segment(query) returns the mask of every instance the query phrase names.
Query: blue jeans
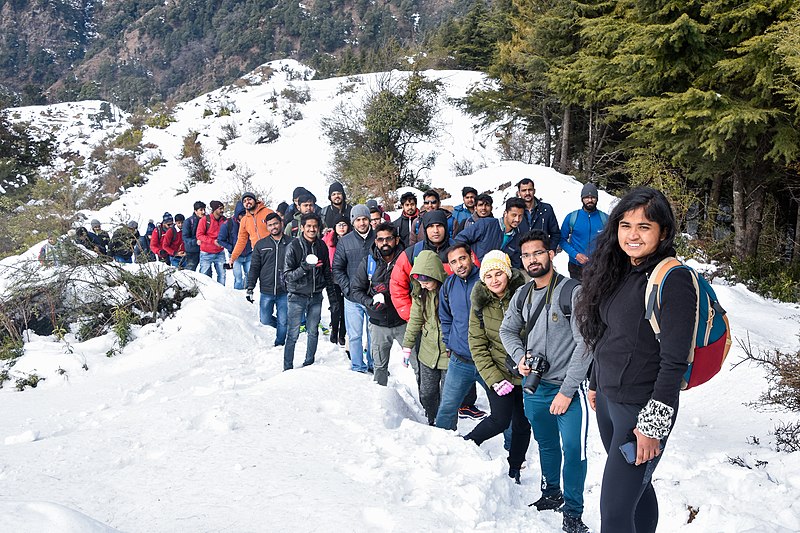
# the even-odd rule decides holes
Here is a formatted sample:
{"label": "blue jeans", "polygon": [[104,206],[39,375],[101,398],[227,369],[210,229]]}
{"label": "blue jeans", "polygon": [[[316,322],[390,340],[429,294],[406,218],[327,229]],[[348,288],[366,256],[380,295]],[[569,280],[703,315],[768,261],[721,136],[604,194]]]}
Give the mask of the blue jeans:
{"label": "blue jeans", "polygon": [[[523,401],[526,415],[533,429],[533,435],[539,446],[540,467],[542,474],[542,495],[547,496],[556,495],[560,490],[560,483],[562,476],[562,454],[563,456],[564,503],[563,512],[567,515],[580,517],[583,512],[584,501],[583,494],[587,468],[586,444],[588,431],[588,403],[583,383],[575,394],[566,412],[561,415],[550,414],[550,406],[561,386],[542,381],[534,394],[525,393]],[[616,456],[621,456],[617,449]]]}
{"label": "blue jeans", "polygon": [[[275,346],[282,346],[286,343],[288,314],[287,301],[287,293],[275,295],[270,293],[261,293],[259,302],[260,314],[260,323],[269,326],[276,327],[276,335]],[[276,310],[277,318],[273,315],[273,308]]]}
{"label": "blue jeans", "polygon": [[303,367],[314,363],[318,340],[321,311],[323,297],[321,291],[311,296],[290,293],[287,298],[288,302],[288,328],[286,342],[284,349],[284,370],[293,369],[295,346],[298,339],[302,315],[305,310],[306,315],[307,337],[307,347]]}
{"label": "blue jeans", "polygon": [[436,418],[436,427],[453,430],[457,430],[458,410],[466,395],[476,382],[485,388],[485,384],[474,364],[467,363],[458,357],[451,354],[448,365],[447,374],[442,392],[441,400]]}
{"label": "blue jeans", "polygon": [[212,277],[211,270],[212,264],[217,274],[217,280],[220,284],[225,285],[226,277],[226,273],[224,267],[226,260],[225,252],[224,250],[214,254],[200,251],[200,256],[199,271],[207,276]]}
{"label": "blue jeans", "polygon": [[185,263],[185,256],[171,256],[170,258],[170,262],[171,266],[178,268],[178,267],[182,267]]}
{"label": "blue jeans", "polygon": [[[371,342],[369,330],[367,327],[366,343],[365,347],[362,342],[362,337],[364,333],[365,324],[368,324],[368,315],[366,309],[363,305],[355,303],[345,298],[344,301],[344,312],[345,324],[349,340],[349,346],[351,362],[351,370],[360,372],[364,372],[373,367],[373,361],[371,351]],[[367,351],[367,361],[365,365],[363,354],[365,348]],[[307,329],[311,330],[308,324]]]}
{"label": "blue jeans", "polygon": [[239,256],[233,264],[232,268],[234,277],[234,289],[239,290],[244,290],[246,280],[249,271],[252,254],[247,256]]}

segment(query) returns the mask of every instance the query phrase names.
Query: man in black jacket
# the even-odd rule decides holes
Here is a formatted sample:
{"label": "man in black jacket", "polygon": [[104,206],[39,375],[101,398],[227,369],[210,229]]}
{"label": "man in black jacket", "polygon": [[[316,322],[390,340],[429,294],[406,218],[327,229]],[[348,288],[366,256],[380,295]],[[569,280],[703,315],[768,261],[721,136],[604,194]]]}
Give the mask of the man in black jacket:
{"label": "man in black jacket", "polygon": [[[351,220],[354,230],[340,239],[337,245],[333,260],[332,270],[336,284],[341,288],[344,298],[344,318],[349,340],[349,348],[351,363],[351,370],[364,373],[373,369],[369,329],[367,330],[366,343],[362,341],[363,334],[367,320],[367,308],[354,300],[351,294],[350,282],[363,259],[368,255],[375,238],[375,234],[370,225],[368,208],[363,204],[359,204],[351,208]],[[365,363],[363,355],[365,348],[367,356]]]}
{"label": "man in black jacket", "polygon": [[322,290],[331,288],[333,282],[327,245],[319,238],[321,219],[316,213],[305,213],[300,219],[300,234],[287,246],[284,268],[284,278],[286,282],[288,294],[288,327],[286,343],[284,349],[284,371],[293,368],[295,346],[299,335],[302,315],[305,311],[308,337],[306,354],[303,367],[314,363],[318,340],[320,319],[323,296]]}
{"label": "man in black jacket", "polygon": [[199,220],[205,216],[206,212],[206,204],[201,201],[196,201],[193,206],[193,214],[185,220],[181,234],[184,242],[185,254],[184,270],[196,270],[199,264],[200,252],[199,244],[196,238],[196,232]]}
{"label": "man in black jacket", "polygon": [[369,327],[371,338],[371,352],[374,363],[374,380],[380,385],[386,386],[388,381],[388,366],[390,351],[394,340],[401,344],[405,333],[406,323],[398,314],[392,303],[389,290],[392,269],[403,248],[400,246],[396,228],[389,223],[383,222],[377,226],[375,240],[369,255],[362,260],[350,283],[351,298],[356,302],[366,307],[369,317]]}
{"label": "man in black jacket", "polygon": [[[283,268],[285,264],[286,249],[292,240],[283,233],[283,225],[281,217],[278,213],[273,212],[266,216],[265,221],[269,235],[257,241],[256,245],[253,251],[246,287],[246,299],[253,304],[253,293],[257,280],[260,287],[259,315],[261,324],[271,326],[276,328],[275,346],[284,346],[287,334],[287,294],[284,278]],[[276,311],[277,317],[273,313],[273,307]]]}

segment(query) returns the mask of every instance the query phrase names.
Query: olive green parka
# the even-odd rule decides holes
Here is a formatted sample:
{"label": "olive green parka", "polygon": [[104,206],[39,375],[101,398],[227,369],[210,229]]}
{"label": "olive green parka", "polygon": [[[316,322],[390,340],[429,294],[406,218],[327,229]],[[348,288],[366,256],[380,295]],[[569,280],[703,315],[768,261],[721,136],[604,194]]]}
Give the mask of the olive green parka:
{"label": "olive green parka", "polygon": [[448,362],[447,350],[442,338],[441,325],[438,316],[439,290],[427,291],[413,278],[414,274],[425,275],[438,281],[440,287],[446,278],[446,274],[441,261],[437,254],[429,250],[422,250],[415,259],[411,270],[412,280],[412,303],[410,315],[402,344],[404,348],[412,348],[421,333],[421,339],[418,357],[420,362],[429,368],[443,370],[447,368]]}
{"label": "olive green parka", "polygon": [[527,282],[527,276],[520,270],[512,268],[512,275],[504,295],[502,299],[490,291],[482,281],[475,284],[471,296],[471,306],[468,339],[471,354],[477,369],[487,386],[491,386],[506,379],[514,385],[521,385],[521,378],[512,375],[507,369],[506,365],[507,353],[500,339],[499,330],[506,310],[514,293]]}

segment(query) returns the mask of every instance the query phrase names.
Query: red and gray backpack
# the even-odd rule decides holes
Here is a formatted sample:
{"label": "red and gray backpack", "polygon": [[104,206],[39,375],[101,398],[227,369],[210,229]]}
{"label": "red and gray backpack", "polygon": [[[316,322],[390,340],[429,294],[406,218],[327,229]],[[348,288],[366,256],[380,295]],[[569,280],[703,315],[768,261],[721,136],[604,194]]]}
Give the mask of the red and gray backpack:
{"label": "red and gray backpack", "polygon": [[683,377],[682,390],[689,389],[706,382],[719,372],[726,358],[732,342],[730,329],[725,310],[721,306],[713,289],[707,280],[693,269],[673,257],[668,257],[660,262],[651,273],[645,293],[646,317],[659,341],[661,329],[659,325],[663,282],[671,272],[677,269],[689,270],[697,296],[697,306],[692,347],[688,356],[689,367]]}

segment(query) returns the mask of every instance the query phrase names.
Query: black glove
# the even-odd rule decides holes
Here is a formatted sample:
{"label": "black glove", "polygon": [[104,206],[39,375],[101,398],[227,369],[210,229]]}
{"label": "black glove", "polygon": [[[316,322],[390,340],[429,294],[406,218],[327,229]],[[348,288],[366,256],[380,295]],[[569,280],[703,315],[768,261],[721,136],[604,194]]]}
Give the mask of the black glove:
{"label": "black glove", "polygon": [[163,249],[159,251],[158,255],[160,259],[166,262],[167,262],[169,258],[169,254],[164,250]]}
{"label": "black glove", "polygon": [[377,312],[383,311],[386,307],[386,304],[382,303],[373,303],[371,306],[372,309]]}
{"label": "black glove", "polygon": [[247,289],[246,292],[246,300],[252,304],[254,303],[253,293],[253,289]]}

